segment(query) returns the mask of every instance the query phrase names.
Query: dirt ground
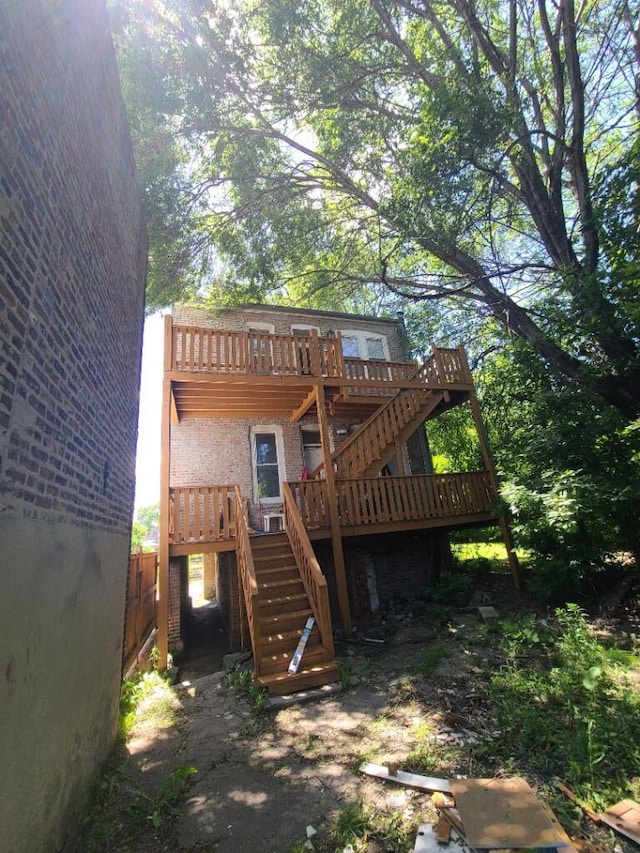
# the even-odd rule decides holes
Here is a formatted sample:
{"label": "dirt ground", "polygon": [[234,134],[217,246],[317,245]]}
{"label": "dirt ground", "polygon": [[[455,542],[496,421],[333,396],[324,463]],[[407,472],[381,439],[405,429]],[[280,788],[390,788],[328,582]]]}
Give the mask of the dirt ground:
{"label": "dirt ground", "polygon": [[[361,761],[402,763],[428,733],[430,748],[439,753],[440,766],[453,774],[480,776],[483,769],[474,756],[473,743],[496,726],[482,692],[474,684],[474,677],[493,654],[483,643],[482,621],[474,604],[445,622],[437,623],[398,612],[375,635],[384,642],[351,641],[337,646],[345,688],[330,697],[276,710],[257,711],[247,699],[225,686],[222,672],[203,675],[173,689],[174,723],[143,711],[119,758],[115,756],[102,781],[102,806],[91,815],[91,839],[83,841],[82,853],[160,853],[164,851],[215,851],[219,853],[283,853],[327,849],[330,828],[347,807],[362,801],[380,811],[397,813],[412,839],[419,823],[433,820],[435,813],[429,795],[371,778],[358,771]],[[135,818],[136,802],[155,802],[161,809],[168,779],[188,766],[197,769],[185,782],[186,790],[177,815],[158,814],[158,820]],[[507,585],[501,594],[485,595],[481,603],[495,604],[502,616],[520,605]],[[446,642],[446,655],[425,675],[424,653]],[[384,853],[385,846],[376,843],[366,848],[373,853]],[[308,839],[308,826],[317,834]]]}

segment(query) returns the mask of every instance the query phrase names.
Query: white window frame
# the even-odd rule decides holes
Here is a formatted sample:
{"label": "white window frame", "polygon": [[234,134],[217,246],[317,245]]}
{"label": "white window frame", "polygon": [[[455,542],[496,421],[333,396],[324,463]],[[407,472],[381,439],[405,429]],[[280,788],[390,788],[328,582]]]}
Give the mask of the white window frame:
{"label": "white window frame", "polygon": [[259,322],[245,322],[245,331],[250,332],[254,332],[263,333],[274,334],[274,324],[263,322]]}
{"label": "white window frame", "polygon": [[[378,360],[376,359],[371,359],[368,353],[367,346],[367,339],[374,339],[379,340],[382,344],[384,358],[379,360],[390,361],[390,357],[387,338],[386,336],[378,333],[360,330],[345,329],[339,331],[342,337],[354,338],[357,340],[360,359],[365,361]],[[356,357],[354,356],[346,356],[349,357]]]}
{"label": "white window frame", "polygon": [[[284,455],[284,446],[281,426],[276,424],[264,424],[250,427],[250,441],[251,463],[254,503],[266,506],[283,504],[283,489],[282,484],[285,478]],[[256,434],[270,433],[275,434],[279,491],[280,495],[271,497],[258,497],[258,490],[257,466],[256,447]]]}

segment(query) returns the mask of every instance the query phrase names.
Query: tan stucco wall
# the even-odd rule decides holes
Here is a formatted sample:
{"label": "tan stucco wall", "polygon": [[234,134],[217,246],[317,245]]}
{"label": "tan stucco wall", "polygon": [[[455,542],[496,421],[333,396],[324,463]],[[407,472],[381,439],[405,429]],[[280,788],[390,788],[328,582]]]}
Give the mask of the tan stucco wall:
{"label": "tan stucco wall", "polygon": [[0,849],[12,853],[54,853],[76,832],[77,814],[92,780],[112,747],[117,724],[124,585],[128,547],[128,538],[69,525],[60,525],[26,517],[27,509],[20,513],[5,513],[0,520],[2,559],[0,617],[4,667],[0,679],[0,707],[2,711],[0,739]]}

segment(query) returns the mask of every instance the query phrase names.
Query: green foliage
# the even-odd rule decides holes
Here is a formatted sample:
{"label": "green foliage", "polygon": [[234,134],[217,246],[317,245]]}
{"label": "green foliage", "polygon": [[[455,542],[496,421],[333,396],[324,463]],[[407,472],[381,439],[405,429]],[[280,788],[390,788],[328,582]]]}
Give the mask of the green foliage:
{"label": "green foliage", "polygon": [[142,546],[147,534],[147,530],[143,524],[138,521],[132,521],[130,550],[132,553],[143,547]]}
{"label": "green foliage", "polygon": [[478,376],[482,392],[484,414],[503,483],[502,493],[514,520],[513,529],[519,546],[530,551],[534,588],[550,600],[557,602],[596,590],[608,578],[605,571],[608,559],[619,550],[639,554],[638,528],[634,521],[640,505],[640,434],[612,409],[604,409],[593,395],[564,381],[556,372],[539,364],[521,344],[511,340],[486,359]]}
{"label": "green foliage", "polygon": [[[335,308],[370,303],[369,293],[375,286],[397,298],[429,302],[418,323],[460,335],[460,326],[478,332],[489,316],[526,341],[538,356],[625,413],[628,420],[637,416],[638,320],[634,289],[637,278],[637,130],[628,126],[635,96],[634,33],[623,13],[598,0],[573,20],[573,7],[547,7],[534,16],[527,1],[412,5],[400,1],[281,0],[266,5],[257,0],[147,3],[143,0],[112,0],[112,19],[148,215],[151,244],[149,305],[213,292],[216,300],[279,301]],[[430,307],[444,296],[448,308]],[[582,75],[579,57],[590,57]]]}
{"label": "green foliage", "polygon": [[437,669],[441,661],[447,657],[450,650],[446,643],[440,642],[429,647],[422,656],[418,664],[418,669],[421,674],[426,677],[431,676]]}
{"label": "green foliage", "polygon": [[342,851],[350,847],[353,853],[362,853],[374,846],[380,847],[389,853],[408,853],[412,848],[412,842],[409,836],[409,828],[405,823],[403,816],[397,812],[387,813],[375,810],[360,801],[347,807],[339,816],[332,833],[332,840],[337,850]]}
{"label": "green foliage", "polygon": [[260,686],[256,680],[252,671],[236,666],[227,672],[224,677],[224,685],[246,701],[257,711],[261,711],[264,707],[268,698],[268,694],[266,690]]}
{"label": "green foliage", "polygon": [[530,618],[522,622],[501,625],[506,665],[492,676],[490,690],[497,707],[498,736],[485,744],[484,751],[498,766],[501,761],[548,779],[557,776],[597,808],[624,797],[631,780],[640,773],[640,696],[627,685],[620,667],[592,633],[580,608],[574,603],[556,611],[556,622],[542,633]]}
{"label": "green foliage", "polygon": [[124,681],[121,689],[119,727],[119,739],[124,742],[136,723],[139,707],[143,704],[146,717],[166,727],[174,724],[179,703],[171,687],[169,679],[154,670]]}
{"label": "green foliage", "polygon": [[168,821],[183,813],[184,799],[189,787],[189,781],[193,775],[197,773],[197,767],[186,765],[170,772],[167,777],[163,779],[155,795],[149,796],[140,791],[137,792],[137,801],[131,808],[132,814],[141,819],[150,822],[155,829],[159,828]]}

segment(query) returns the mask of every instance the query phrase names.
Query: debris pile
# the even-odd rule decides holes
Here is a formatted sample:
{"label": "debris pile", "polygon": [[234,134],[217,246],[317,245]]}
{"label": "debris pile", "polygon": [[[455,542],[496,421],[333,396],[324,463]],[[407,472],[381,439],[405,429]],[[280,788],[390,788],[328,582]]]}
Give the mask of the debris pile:
{"label": "debris pile", "polygon": [[[413,853],[437,853],[444,848],[450,853],[466,853],[473,851],[553,850],[562,853],[584,853],[586,845],[569,837],[548,805],[539,800],[530,785],[521,777],[481,779],[443,779],[404,772],[392,763],[386,766],[366,763],[359,767],[362,773],[431,794],[438,817],[435,824],[420,824]],[[566,786],[558,781],[557,786],[595,822],[604,824],[635,842],[640,844],[640,805],[632,800],[624,800],[599,814],[580,802]]]}

